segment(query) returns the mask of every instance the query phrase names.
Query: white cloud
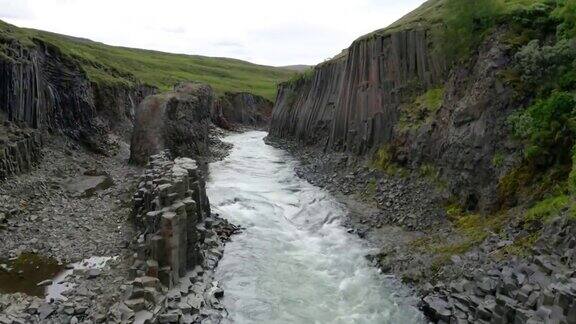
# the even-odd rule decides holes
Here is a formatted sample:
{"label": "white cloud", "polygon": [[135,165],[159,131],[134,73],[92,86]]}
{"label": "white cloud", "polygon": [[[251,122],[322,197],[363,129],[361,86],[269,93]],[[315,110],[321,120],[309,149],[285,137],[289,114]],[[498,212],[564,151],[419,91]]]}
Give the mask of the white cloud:
{"label": "white cloud", "polygon": [[238,58],[262,64],[277,65],[300,64],[315,64],[338,53],[357,37],[388,25],[421,4],[425,0],[301,0],[281,1],[259,0],[162,0],[11,0],[0,0],[0,18],[20,26],[41,29],[91,39],[109,44],[158,50],[169,52]]}
{"label": "white cloud", "polygon": [[17,19],[15,18],[30,18],[32,14],[31,6],[28,0],[0,0],[0,17]]}

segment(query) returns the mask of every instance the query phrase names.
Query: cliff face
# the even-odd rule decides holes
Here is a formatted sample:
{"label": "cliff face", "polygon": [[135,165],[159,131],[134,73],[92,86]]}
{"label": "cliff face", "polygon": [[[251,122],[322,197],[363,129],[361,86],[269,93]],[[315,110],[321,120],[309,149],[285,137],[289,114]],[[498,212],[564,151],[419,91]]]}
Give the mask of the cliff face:
{"label": "cliff face", "polygon": [[263,128],[269,125],[272,113],[273,103],[265,98],[247,92],[233,93],[229,92],[216,100],[211,110],[211,116],[214,123],[222,128],[229,129],[234,127],[234,125],[242,125]]}
{"label": "cliff face", "polygon": [[109,131],[120,136],[125,140],[129,141],[132,131],[136,113],[136,107],[148,96],[156,93],[156,89],[145,85],[138,85],[134,87],[101,85],[93,84],[92,91],[94,95],[95,109],[97,117],[98,123],[103,126]]}
{"label": "cliff face", "polygon": [[321,143],[326,144],[331,138],[330,134],[339,99],[346,60],[346,57],[325,63],[315,70],[311,79],[300,79],[293,83],[286,83],[279,86],[277,98],[273,111],[270,129],[271,136],[286,137],[292,137],[304,143]]}
{"label": "cliff face", "polygon": [[[507,149],[505,139],[504,120],[510,111],[511,91],[496,77],[510,60],[506,48],[500,44],[498,32],[484,44],[475,58],[468,65],[449,70],[443,59],[432,52],[432,38],[426,30],[408,30],[369,36],[356,41],[344,54],[316,67],[312,76],[281,85],[274,108],[270,131],[271,136],[294,139],[306,144],[322,145],[323,149],[349,152],[361,155],[385,148],[394,162],[415,169],[425,164],[434,165],[448,182],[450,192],[460,199],[462,204],[472,209],[489,209],[494,206],[498,174],[491,162],[496,150]],[[439,108],[424,113],[417,122],[410,120],[408,127],[405,120],[419,99],[432,91],[441,92]]]}
{"label": "cliff face", "polygon": [[[66,57],[55,47],[36,39],[33,45],[24,45],[13,39],[2,39],[0,42],[3,47],[0,56],[0,112],[4,115],[5,123],[1,128],[19,127],[28,131],[62,133],[84,144],[97,153],[110,154],[113,148],[107,134],[116,131],[120,135],[126,136],[126,132],[131,130],[134,107],[148,94],[154,92],[153,88],[142,86],[131,87],[125,86],[103,86],[90,82],[80,66]],[[32,141],[27,145],[30,149],[19,154],[31,157],[31,162],[37,162],[39,157],[40,141]],[[25,165],[17,166],[13,157],[10,163],[13,167],[5,169],[3,177],[29,168]],[[3,150],[18,142],[8,137],[4,139]]]}
{"label": "cliff face", "polygon": [[[499,202],[497,186],[500,178],[506,174],[513,166],[515,153],[519,151],[518,143],[511,139],[506,121],[515,108],[522,106],[513,89],[503,81],[499,74],[507,68],[511,62],[509,47],[501,43],[503,32],[495,32],[482,46],[473,60],[466,65],[457,67],[451,71],[444,88],[443,103],[431,121],[412,131],[397,134],[396,141],[398,149],[397,156],[403,162],[414,168],[424,164],[432,164],[440,170],[452,194],[460,199],[461,205],[471,209],[493,210],[498,207]],[[494,160],[497,155],[511,157],[506,161],[502,161],[501,165],[495,165]]]}
{"label": "cliff face", "polygon": [[368,39],[356,41],[343,55],[316,68],[312,77],[292,84],[285,84],[280,87],[273,115],[271,134],[279,136],[294,136],[300,140],[317,142],[319,131],[330,148],[362,153],[392,139],[393,127],[398,119],[400,106],[408,98],[412,91],[425,90],[438,84],[443,80],[444,69],[440,59],[434,58],[429,49],[429,43],[426,31],[413,30],[384,35],[374,36]]}

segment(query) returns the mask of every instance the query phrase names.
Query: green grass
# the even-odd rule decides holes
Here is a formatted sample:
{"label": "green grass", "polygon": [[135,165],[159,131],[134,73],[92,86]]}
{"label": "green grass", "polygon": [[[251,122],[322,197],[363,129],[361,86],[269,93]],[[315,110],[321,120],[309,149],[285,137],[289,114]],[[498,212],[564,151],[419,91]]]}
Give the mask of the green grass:
{"label": "green grass", "polygon": [[505,155],[501,152],[496,152],[493,157],[492,160],[492,164],[495,168],[499,168],[504,165],[505,159]]}
{"label": "green grass", "polygon": [[[428,0],[419,7],[385,28],[380,29],[359,38],[358,40],[369,38],[378,35],[384,35],[400,31],[414,29],[426,29],[445,22],[450,13],[446,5],[449,0]],[[494,0],[500,6],[502,15],[511,13],[518,10],[523,10],[549,2],[548,0]]]}
{"label": "green grass", "polygon": [[527,211],[525,216],[526,220],[533,222],[536,221],[541,222],[545,222],[551,218],[560,215],[563,209],[569,208],[570,202],[570,196],[562,194],[557,196],[551,197],[543,200],[537,203]]}
{"label": "green grass", "polygon": [[296,72],[285,69],[259,65],[235,59],[176,54],[147,50],[111,46],[83,39],[36,30],[19,28],[0,21],[0,56],[11,56],[6,50],[5,44],[15,40],[24,46],[29,47],[34,45],[34,38],[55,46],[64,55],[78,62],[87,74],[91,81],[102,84],[110,84],[131,85],[138,82],[157,87],[162,91],[170,90],[175,83],[183,81],[197,81],[210,84],[217,93],[246,91],[259,95],[271,100],[275,99],[277,83],[290,79]]}
{"label": "green grass", "polygon": [[401,111],[400,114],[398,126],[401,130],[406,130],[417,129],[433,119],[434,115],[442,105],[444,93],[444,87],[431,89],[415,99],[413,103],[404,106]]}
{"label": "green grass", "polygon": [[408,170],[400,166],[393,161],[393,155],[392,148],[388,145],[384,145],[378,149],[375,153],[370,163],[370,167],[375,170],[378,170],[392,176],[405,177],[409,175]]}
{"label": "green grass", "polygon": [[508,214],[503,214],[485,215],[464,213],[459,209],[455,209],[447,211],[456,231],[461,235],[461,239],[454,242],[448,243],[441,240],[435,244],[428,247],[435,253],[440,256],[446,256],[462,254],[468,251],[472,248],[482,243],[486,238],[492,234],[498,234],[501,232],[508,220]]}

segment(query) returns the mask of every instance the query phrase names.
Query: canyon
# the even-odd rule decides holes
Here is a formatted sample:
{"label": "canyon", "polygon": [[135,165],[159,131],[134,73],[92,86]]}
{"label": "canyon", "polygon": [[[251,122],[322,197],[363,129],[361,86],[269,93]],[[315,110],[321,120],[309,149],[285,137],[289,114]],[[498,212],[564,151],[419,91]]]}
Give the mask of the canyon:
{"label": "canyon", "polygon": [[[458,26],[457,0],[431,0],[390,26],[361,37],[332,58],[313,67],[297,65],[277,68],[218,58],[201,58],[232,72],[210,84],[213,76],[189,71],[185,80],[170,72],[198,64],[197,58],[114,47],[0,23],[0,323],[393,323],[576,323],[576,229],[573,206],[574,176],[573,135],[576,47],[574,35],[566,33],[562,2],[513,3],[498,7],[493,0],[478,1],[479,11],[466,6],[473,23]],[[448,34],[455,28],[475,33],[462,51]],[[113,64],[115,56],[131,58],[123,66]],[[95,47],[113,58],[89,55]],[[242,83],[245,72],[253,84]]]}

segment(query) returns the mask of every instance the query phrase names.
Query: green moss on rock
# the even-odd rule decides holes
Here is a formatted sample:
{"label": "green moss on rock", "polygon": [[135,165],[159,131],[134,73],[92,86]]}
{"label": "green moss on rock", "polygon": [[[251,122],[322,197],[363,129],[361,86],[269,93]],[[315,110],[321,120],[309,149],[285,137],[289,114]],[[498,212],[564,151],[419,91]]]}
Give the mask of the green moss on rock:
{"label": "green moss on rock", "polygon": [[416,129],[432,120],[436,112],[438,111],[442,104],[444,93],[444,87],[431,89],[416,98],[412,104],[406,105],[401,109],[398,126],[400,130],[407,130]]}

